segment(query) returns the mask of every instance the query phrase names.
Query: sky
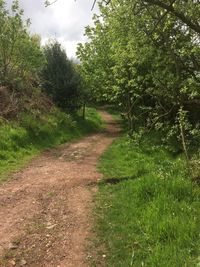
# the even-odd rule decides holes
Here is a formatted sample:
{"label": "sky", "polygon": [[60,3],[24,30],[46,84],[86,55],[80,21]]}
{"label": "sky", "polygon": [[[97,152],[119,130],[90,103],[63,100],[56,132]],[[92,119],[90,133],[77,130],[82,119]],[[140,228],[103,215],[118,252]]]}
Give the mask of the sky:
{"label": "sky", "polygon": [[[48,7],[44,5],[45,0],[19,0],[20,7],[24,10],[24,15],[25,19],[31,18],[30,32],[39,34],[42,39],[42,44],[45,44],[49,38],[56,38],[62,45],[66,50],[67,56],[70,58],[76,58],[76,51],[77,43],[84,42],[86,41],[86,37],[84,37],[84,28],[88,25],[92,25],[92,18],[93,14],[98,12],[96,5],[92,12],[91,9],[93,4],[93,0],[59,0],[55,3]],[[8,7],[12,4],[12,0],[6,0]]]}

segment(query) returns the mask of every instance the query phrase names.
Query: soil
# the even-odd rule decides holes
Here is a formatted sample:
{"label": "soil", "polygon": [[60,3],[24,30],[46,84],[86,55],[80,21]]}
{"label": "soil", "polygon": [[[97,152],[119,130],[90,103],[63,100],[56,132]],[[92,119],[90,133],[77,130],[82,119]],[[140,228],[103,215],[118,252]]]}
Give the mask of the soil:
{"label": "soil", "polygon": [[103,177],[97,170],[98,159],[105,150],[119,134],[120,129],[111,116],[104,111],[100,112],[106,124],[106,129],[99,133],[91,135],[71,144],[62,145],[57,148],[46,151],[36,158],[32,160],[26,168],[14,174],[12,179],[0,186],[0,267],[20,266],[41,267],[84,267],[89,266],[88,260],[91,256],[87,249],[89,238],[92,233],[92,214],[91,214],[94,196],[97,190],[96,183]]}

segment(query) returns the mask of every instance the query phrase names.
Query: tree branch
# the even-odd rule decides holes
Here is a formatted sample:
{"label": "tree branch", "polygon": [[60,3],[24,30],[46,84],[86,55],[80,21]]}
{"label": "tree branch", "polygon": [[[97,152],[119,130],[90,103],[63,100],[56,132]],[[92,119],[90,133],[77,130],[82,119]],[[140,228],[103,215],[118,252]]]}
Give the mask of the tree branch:
{"label": "tree branch", "polygon": [[[191,18],[189,18],[182,12],[175,10],[172,4],[169,5],[159,0],[146,0],[142,2],[145,2],[154,5],[155,5],[164,9],[174,15],[178,18],[184,23],[191,29],[195,31],[196,33],[200,34],[200,25],[197,23],[193,23]],[[108,4],[113,0],[107,0],[107,4]]]}
{"label": "tree branch", "polygon": [[145,2],[158,6],[173,14],[174,15],[187,25],[187,26],[193,30],[197,33],[200,34],[200,25],[198,24],[193,23],[191,19],[187,17],[181,12],[178,11],[174,9],[173,5],[169,5],[161,1],[157,0],[145,0]]}
{"label": "tree branch", "polygon": [[[91,10],[93,10],[97,2],[97,0],[94,0],[93,5]],[[111,1],[112,0],[109,0],[105,1],[106,3],[107,6]]]}

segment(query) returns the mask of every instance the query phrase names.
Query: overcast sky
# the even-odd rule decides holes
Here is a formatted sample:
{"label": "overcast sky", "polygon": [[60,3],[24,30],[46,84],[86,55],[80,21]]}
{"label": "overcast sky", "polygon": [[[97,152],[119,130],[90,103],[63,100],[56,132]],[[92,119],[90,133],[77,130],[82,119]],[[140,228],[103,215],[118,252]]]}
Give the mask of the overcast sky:
{"label": "overcast sky", "polygon": [[[75,57],[77,43],[85,41],[84,32],[85,26],[92,24],[92,18],[93,14],[97,12],[97,5],[92,12],[91,9],[94,0],[59,0],[51,6],[47,7],[44,6],[44,0],[19,0],[20,6],[24,11],[25,18],[30,18],[32,23],[30,29],[31,32],[40,34],[42,38],[42,45],[50,38],[56,38],[63,46],[66,50],[67,54],[69,58]],[[5,0],[9,7],[12,2],[12,0]]]}

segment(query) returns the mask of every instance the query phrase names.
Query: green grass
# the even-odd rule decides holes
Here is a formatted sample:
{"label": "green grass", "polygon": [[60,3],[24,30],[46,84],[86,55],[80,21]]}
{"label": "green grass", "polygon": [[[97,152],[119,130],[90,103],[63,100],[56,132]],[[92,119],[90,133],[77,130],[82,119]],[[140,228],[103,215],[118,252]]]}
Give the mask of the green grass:
{"label": "green grass", "polygon": [[[100,161],[99,169],[103,174],[105,179],[100,183],[97,198],[95,211],[96,215],[97,246],[98,256],[94,265],[99,265],[102,259],[102,255],[106,254],[106,266],[121,267],[125,267],[132,266],[137,267],[141,266],[152,267],[196,267],[200,261],[200,188],[189,180],[186,177],[184,160],[180,157],[173,158],[165,149],[155,144],[151,137],[145,138],[139,145],[135,142],[130,142],[129,138],[123,137],[115,141],[102,157]],[[111,183],[110,179],[114,179],[115,183]]]}
{"label": "green grass", "polygon": [[56,109],[47,114],[40,115],[38,118],[34,118],[30,115],[23,115],[20,122],[5,123],[0,125],[0,182],[8,179],[10,173],[22,167],[34,156],[38,154],[45,149],[76,139],[100,129],[101,127],[101,119],[96,110],[92,108],[87,108],[86,113],[86,120],[84,120],[79,116],[72,117]]}

